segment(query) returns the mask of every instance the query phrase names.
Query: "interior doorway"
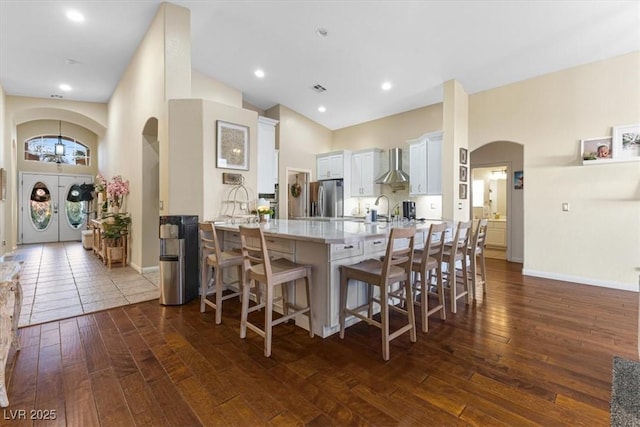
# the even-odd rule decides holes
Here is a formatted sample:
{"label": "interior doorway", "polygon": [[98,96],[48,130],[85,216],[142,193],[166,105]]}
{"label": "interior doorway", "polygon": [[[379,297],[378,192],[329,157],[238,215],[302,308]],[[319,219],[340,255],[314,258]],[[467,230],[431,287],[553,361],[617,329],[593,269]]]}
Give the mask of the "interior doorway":
{"label": "interior doorway", "polygon": [[475,219],[489,219],[485,248],[485,257],[506,260],[508,251],[508,238],[510,203],[507,180],[510,175],[510,163],[499,163],[480,167],[473,167],[471,171],[472,182],[471,195],[471,217]]}
{"label": "interior doorway", "polygon": [[292,219],[302,218],[310,216],[309,213],[309,184],[311,175],[311,171],[307,170],[295,169],[286,168],[287,185],[286,190],[287,204],[286,202],[287,210],[285,218]]}
{"label": "interior doorway", "polygon": [[93,176],[86,175],[41,174],[21,172],[20,177],[21,194],[19,208],[20,216],[20,243],[25,244],[71,241],[81,241],[81,232],[86,226],[90,201],[81,199],[87,198],[83,191],[82,184],[92,184]]}

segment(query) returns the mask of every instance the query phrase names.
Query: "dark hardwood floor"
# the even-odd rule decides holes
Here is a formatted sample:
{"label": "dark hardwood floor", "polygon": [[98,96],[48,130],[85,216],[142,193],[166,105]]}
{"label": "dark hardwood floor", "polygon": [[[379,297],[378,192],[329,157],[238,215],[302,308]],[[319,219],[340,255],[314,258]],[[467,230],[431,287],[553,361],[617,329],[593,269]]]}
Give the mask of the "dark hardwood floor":
{"label": "dark hardwood floor", "polygon": [[[488,295],[443,320],[430,320],[430,333],[418,333],[418,343],[411,344],[407,334],[391,342],[391,361],[382,362],[379,330],[359,323],[347,329],[344,341],[337,336],[310,339],[305,331],[288,323],[275,328],[272,358],[263,357],[262,340],[249,331],[246,341],[239,338],[239,304],[234,300],[225,303],[223,325],[215,325],[213,310],[201,315],[197,301],[178,307],[161,307],[157,300],[21,329],[22,351],[11,350],[7,367],[8,392],[11,405],[3,410],[1,425],[131,426],[136,425],[212,426],[297,425],[326,426],[363,425],[388,426],[495,425],[608,426],[612,360],[615,355],[637,360],[638,295],[634,293],[521,276],[520,265],[489,259]],[[53,414],[56,420],[42,420]]]}

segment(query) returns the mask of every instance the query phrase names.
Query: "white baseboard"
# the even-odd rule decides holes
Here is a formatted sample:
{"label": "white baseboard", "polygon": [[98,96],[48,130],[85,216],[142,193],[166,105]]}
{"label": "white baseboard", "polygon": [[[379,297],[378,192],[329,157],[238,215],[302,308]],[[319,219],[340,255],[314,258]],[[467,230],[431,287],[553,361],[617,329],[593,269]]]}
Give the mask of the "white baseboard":
{"label": "white baseboard", "polygon": [[625,283],[592,279],[576,276],[565,275],[527,269],[523,269],[522,272],[523,275],[550,279],[594,286],[631,291],[635,292],[639,292],[639,285],[634,283]]}
{"label": "white baseboard", "polygon": [[147,274],[152,273],[159,272],[159,266],[152,266],[150,267],[145,267],[140,269],[140,273],[143,274]]}
{"label": "white baseboard", "polygon": [[130,261],[129,266],[135,270],[140,274],[145,274],[154,273],[159,271],[159,266],[143,267],[145,268],[143,268],[136,264],[131,262]]}

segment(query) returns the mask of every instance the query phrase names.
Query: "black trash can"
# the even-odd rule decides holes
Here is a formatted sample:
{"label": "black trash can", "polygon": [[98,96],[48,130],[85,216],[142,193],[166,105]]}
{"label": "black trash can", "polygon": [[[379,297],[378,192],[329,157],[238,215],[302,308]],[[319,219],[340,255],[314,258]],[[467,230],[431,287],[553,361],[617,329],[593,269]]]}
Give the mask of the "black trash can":
{"label": "black trash can", "polygon": [[199,277],[199,263],[198,254],[199,250],[198,233],[198,215],[193,215],[160,216],[159,236],[160,240],[160,256],[159,260],[160,270],[160,295],[159,302],[163,305],[179,305],[187,303],[198,295]]}

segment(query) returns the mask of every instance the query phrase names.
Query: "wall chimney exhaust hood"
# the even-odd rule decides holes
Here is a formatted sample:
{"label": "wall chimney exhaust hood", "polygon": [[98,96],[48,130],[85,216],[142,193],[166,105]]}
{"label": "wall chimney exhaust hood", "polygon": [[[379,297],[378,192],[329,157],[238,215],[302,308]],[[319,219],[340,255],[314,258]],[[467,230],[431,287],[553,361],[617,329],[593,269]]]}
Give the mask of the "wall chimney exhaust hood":
{"label": "wall chimney exhaust hood", "polygon": [[389,171],[388,171],[377,178],[375,182],[379,184],[386,184],[395,185],[409,183],[409,175],[402,171],[402,150],[399,148],[393,148],[389,150]]}

